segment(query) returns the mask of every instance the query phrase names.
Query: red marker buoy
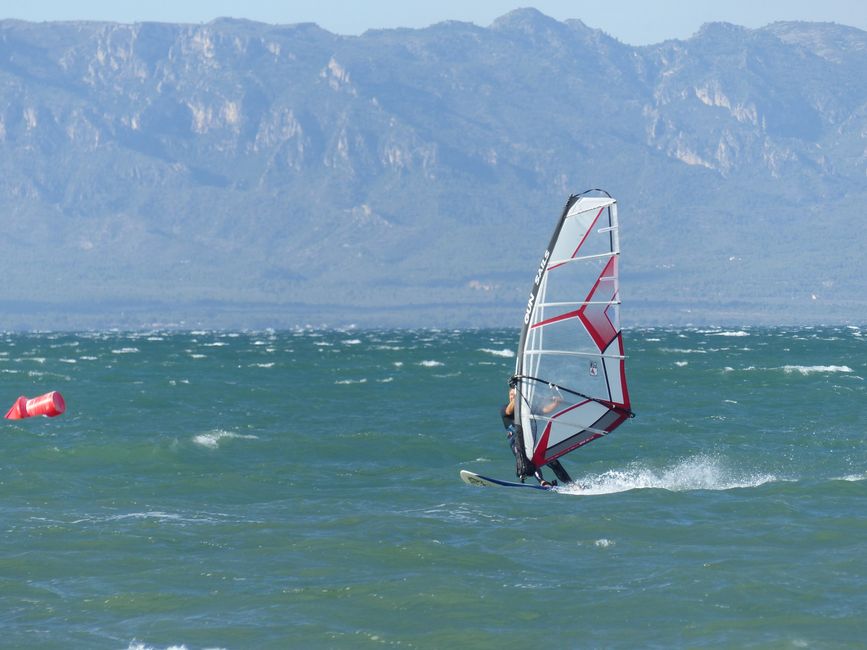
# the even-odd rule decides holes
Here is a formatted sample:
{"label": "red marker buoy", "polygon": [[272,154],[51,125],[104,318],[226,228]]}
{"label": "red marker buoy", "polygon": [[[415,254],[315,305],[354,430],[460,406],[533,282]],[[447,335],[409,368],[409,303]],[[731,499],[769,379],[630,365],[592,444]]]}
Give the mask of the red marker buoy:
{"label": "red marker buoy", "polygon": [[61,414],[65,411],[65,402],[61,394],[57,391],[53,391],[43,395],[29,399],[23,396],[19,397],[4,417],[7,419],[22,419],[35,416],[43,415],[49,417],[54,417]]}

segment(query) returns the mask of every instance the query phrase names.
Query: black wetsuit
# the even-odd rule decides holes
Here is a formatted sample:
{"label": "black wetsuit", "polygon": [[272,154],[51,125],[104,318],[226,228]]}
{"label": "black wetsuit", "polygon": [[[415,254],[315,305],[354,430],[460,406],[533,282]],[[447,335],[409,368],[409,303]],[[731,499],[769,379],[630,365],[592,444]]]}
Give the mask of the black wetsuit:
{"label": "black wetsuit", "polygon": [[[503,424],[507,432],[507,436],[512,452],[516,459],[516,463],[520,463],[519,455],[523,457],[523,453],[517,446],[516,428],[514,418],[514,414],[508,415],[506,411],[509,404],[502,406],[500,412]],[[572,479],[568,473],[558,460],[553,460],[547,464],[554,472],[560,482],[565,483],[571,483]],[[539,468],[535,467],[530,461],[523,458],[525,469],[528,473],[522,475],[520,468],[516,472],[521,481],[527,476],[532,474],[540,483],[545,480]]]}

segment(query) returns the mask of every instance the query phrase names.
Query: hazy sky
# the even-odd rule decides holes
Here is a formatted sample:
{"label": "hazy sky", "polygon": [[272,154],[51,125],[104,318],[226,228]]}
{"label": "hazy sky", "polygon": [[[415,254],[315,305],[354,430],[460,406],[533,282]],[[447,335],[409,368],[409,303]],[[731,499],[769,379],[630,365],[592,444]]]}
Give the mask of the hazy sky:
{"label": "hazy sky", "polygon": [[759,27],[778,20],[830,21],[867,30],[867,2],[859,0],[540,0],[523,2],[518,0],[200,0],[0,0],[0,18],[15,18],[36,21],[85,19],[124,22],[152,21],[200,23],[225,16],[275,23],[315,22],[329,31],[340,34],[359,34],[370,28],[423,27],[445,20],[459,20],[486,26],[498,17],[518,7],[531,6],[556,19],[578,18],[591,27],[601,29],[624,42],[635,45],[654,43],[671,38],[689,38],[704,22],[725,21],[749,27]]}

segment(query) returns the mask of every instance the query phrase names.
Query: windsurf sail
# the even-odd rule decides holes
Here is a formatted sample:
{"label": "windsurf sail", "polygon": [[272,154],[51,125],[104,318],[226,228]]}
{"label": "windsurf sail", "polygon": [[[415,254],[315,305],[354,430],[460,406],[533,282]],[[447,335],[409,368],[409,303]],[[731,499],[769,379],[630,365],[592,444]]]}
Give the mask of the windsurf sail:
{"label": "windsurf sail", "polygon": [[616,200],[602,190],[591,190],[569,198],[537,269],[524,316],[512,385],[516,388],[516,421],[526,457],[539,467],[613,431],[634,414],[631,410],[626,380],[624,349],[620,321],[619,266],[619,228]]}

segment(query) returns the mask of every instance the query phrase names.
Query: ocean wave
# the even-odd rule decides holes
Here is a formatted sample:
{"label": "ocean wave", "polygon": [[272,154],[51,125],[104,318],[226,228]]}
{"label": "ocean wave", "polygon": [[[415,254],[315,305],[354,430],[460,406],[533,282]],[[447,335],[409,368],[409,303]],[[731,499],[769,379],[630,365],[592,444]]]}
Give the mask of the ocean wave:
{"label": "ocean wave", "polygon": [[616,493],[637,489],[662,489],[677,492],[699,490],[725,490],[755,487],[779,480],[773,474],[736,472],[726,467],[719,459],[704,454],[683,460],[672,466],[664,468],[649,468],[636,463],[622,470],[611,470],[595,476],[587,476],[576,479],[574,484],[560,487],[558,491],[572,494],[587,495],[596,495]]}
{"label": "ocean wave", "polygon": [[[133,639],[126,650],[162,650],[159,646],[151,646]],[[183,644],[179,645],[174,645],[166,646],[164,650],[188,650],[186,645]],[[224,650],[223,648],[213,647],[209,647],[204,650]]]}
{"label": "ocean wave", "polygon": [[707,354],[709,350],[701,349],[679,348],[660,348],[660,352],[683,354]]}
{"label": "ocean wave", "polygon": [[511,358],[515,357],[515,352],[510,349],[504,349],[498,350],[485,348],[481,348],[480,351],[496,356],[507,358]]}
{"label": "ocean wave", "polygon": [[434,360],[422,360],[418,365],[425,367],[439,367],[444,365],[442,362]]}
{"label": "ocean wave", "polygon": [[854,372],[849,366],[838,366],[834,365],[826,366],[811,366],[787,365],[782,368],[786,373],[791,373],[798,372],[803,375],[807,375],[815,373],[833,373],[837,372],[848,373]]}
{"label": "ocean wave", "polygon": [[240,439],[255,440],[259,438],[255,435],[243,434],[239,434],[222,430],[217,430],[194,436],[193,442],[204,447],[215,449],[218,448],[222,441],[230,439]]}
{"label": "ocean wave", "polygon": [[111,350],[112,354],[132,354],[137,353],[141,350],[135,347],[124,347],[120,348]]}
{"label": "ocean wave", "polygon": [[742,330],[735,331],[726,331],[708,332],[707,334],[710,336],[735,337],[743,337],[750,336],[750,333]]}
{"label": "ocean wave", "polygon": [[860,474],[852,474],[839,477],[833,480],[839,480],[849,482],[856,482],[860,481],[867,480],[867,473]]}
{"label": "ocean wave", "polygon": [[359,384],[363,384],[367,382],[367,378],[363,378],[359,379],[350,379],[336,380],[334,383],[337,385],[346,385]]}

